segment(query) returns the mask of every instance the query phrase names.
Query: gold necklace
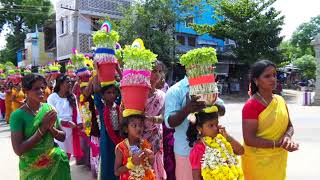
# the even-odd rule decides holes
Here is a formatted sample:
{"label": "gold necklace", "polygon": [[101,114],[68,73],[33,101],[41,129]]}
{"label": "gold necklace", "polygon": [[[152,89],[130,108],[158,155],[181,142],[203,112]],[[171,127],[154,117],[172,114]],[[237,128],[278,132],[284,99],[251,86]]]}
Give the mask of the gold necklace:
{"label": "gold necklace", "polygon": [[[266,105],[270,104],[264,99],[266,98],[263,98],[259,92],[256,93],[260,98]],[[273,99],[273,96],[272,97]]]}
{"label": "gold necklace", "polygon": [[[33,115],[34,116],[35,116],[37,111],[35,112],[33,111],[27,102],[25,102],[26,107],[30,110]],[[40,106],[41,108],[41,103]],[[40,108],[39,107],[39,109],[40,109]]]}

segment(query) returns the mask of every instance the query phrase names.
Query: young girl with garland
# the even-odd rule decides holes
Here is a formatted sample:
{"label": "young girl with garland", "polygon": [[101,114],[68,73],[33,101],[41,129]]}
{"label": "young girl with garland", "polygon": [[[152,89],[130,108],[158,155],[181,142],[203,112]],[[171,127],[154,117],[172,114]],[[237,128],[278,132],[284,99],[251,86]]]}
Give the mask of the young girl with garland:
{"label": "young girl with garland", "polygon": [[196,119],[195,122],[190,122],[187,132],[187,139],[189,142],[189,146],[193,147],[190,153],[190,160],[192,168],[193,180],[228,180],[243,179],[243,174],[238,161],[237,155],[241,155],[244,153],[244,149],[240,143],[229,135],[226,131],[225,128],[219,125],[218,116],[218,106],[216,105],[195,114]]}
{"label": "young girl with garland", "polygon": [[117,145],[115,151],[116,157],[115,161],[114,170],[116,176],[120,176],[120,180],[155,180],[155,176],[153,171],[152,166],[154,159],[154,155],[151,150],[151,144],[142,138],[143,131],[144,127],[144,122],[145,116],[141,115],[130,115],[132,116],[125,117],[122,122],[122,130],[121,128],[122,135],[127,139],[125,139]]}

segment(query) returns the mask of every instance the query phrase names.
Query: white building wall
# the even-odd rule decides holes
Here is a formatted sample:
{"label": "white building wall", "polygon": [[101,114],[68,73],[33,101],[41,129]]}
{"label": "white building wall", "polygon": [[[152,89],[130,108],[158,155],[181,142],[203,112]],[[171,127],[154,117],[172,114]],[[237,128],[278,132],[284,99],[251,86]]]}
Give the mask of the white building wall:
{"label": "white building wall", "polygon": [[[57,43],[57,60],[63,60],[71,57],[71,48],[77,48],[80,53],[91,53],[93,44],[91,34],[92,36],[91,25],[91,17],[96,17],[100,18],[108,16],[108,17],[116,19],[122,17],[121,11],[121,7],[125,7],[129,6],[133,0],[59,0],[56,5],[56,21]],[[65,19],[65,33],[61,35],[61,21]],[[61,6],[76,10],[78,11],[68,10],[61,8]]]}

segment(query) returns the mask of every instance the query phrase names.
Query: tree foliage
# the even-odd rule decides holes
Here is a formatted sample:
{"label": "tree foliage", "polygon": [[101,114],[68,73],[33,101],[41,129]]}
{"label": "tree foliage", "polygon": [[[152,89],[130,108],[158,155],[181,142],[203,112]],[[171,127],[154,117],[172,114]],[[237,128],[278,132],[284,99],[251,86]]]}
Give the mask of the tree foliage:
{"label": "tree foliage", "polygon": [[251,63],[256,61],[261,58],[266,58],[276,62],[281,61],[281,54],[277,48],[281,42],[283,38],[279,36],[283,24],[284,16],[280,16],[280,12],[271,7],[276,0],[236,0],[238,1],[230,0],[208,0],[208,3],[214,7],[216,16],[214,17],[217,21],[217,23],[213,25],[193,25],[195,30],[200,33],[209,33],[213,36],[222,39],[226,38],[234,40],[237,46],[233,49],[239,60],[245,63]]}
{"label": "tree foliage", "polygon": [[49,0],[1,0],[0,12],[0,31],[2,31],[6,25],[10,29],[10,33],[6,37],[7,44],[5,49],[1,52],[0,60],[5,61],[10,60],[15,63],[17,50],[23,48],[24,44],[24,40],[27,33],[33,30],[35,30],[36,26],[41,27],[48,18],[52,10],[52,6]]}
{"label": "tree foliage", "polygon": [[284,41],[279,45],[279,49],[282,54],[283,63],[282,61],[281,65],[282,64],[286,65],[291,63],[293,60],[298,58],[304,55],[300,48],[292,45],[291,40],[287,40],[289,41]]}
{"label": "tree foliage", "polygon": [[136,3],[130,8],[125,10],[124,14],[124,18],[117,22],[113,22],[114,26],[120,35],[120,43],[123,45],[132,43],[134,39],[139,38],[143,39],[146,48],[150,49],[153,52],[158,55],[158,59],[168,65],[175,61],[174,54],[173,49],[174,51],[175,41],[173,36],[174,34],[174,29],[176,21],[176,15],[173,7],[170,0],[146,0],[142,3]]}
{"label": "tree foliage", "polygon": [[301,71],[304,77],[309,79],[313,78],[314,80],[316,77],[316,60],[314,56],[310,55],[305,55],[293,61],[293,64],[298,67]]}
{"label": "tree foliage", "polygon": [[301,50],[303,54],[307,54],[315,56],[315,54],[313,46],[312,47],[311,42],[316,35],[320,33],[320,14],[319,16],[311,18],[312,19],[308,22],[301,24],[293,34],[291,40],[291,44],[295,47],[299,47]]}

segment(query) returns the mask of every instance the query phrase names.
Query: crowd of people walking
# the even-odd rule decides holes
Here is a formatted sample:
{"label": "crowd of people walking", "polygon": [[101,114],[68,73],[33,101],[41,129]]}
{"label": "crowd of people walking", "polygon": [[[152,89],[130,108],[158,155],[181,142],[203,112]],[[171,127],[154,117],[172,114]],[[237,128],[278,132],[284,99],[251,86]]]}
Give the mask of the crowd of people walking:
{"label": "crowd of people walking", "polygon": [[[210,109],[204,110],[206,106],[198,97],[189,95],[189,82],[187,76],[169,88],[165,81],[166,69],[165,65],[159,61],[155,62],[150,78],[151,88],[146,102],[144,115],[123,116],[122,98],[118,82],[102,87],[98,74],[94,72],[88,83],[84,87],[76,76],[66,73],[61,73],[57,75],[42,75],[34,73],[23,76],[21,82],[15,83],[6,79],[1,86],[0,101],[1,114],[11,129],[11,139],[14,152],[19,156],[20,179],[71,179],[69,160],[74,157],[79,165],[87,165],[91,170],[93,177],[103,180],[123,180],[137,177],[134,179],[179,180],[224,179],[269,180],[284,180],[286,176],[286,171],[288,152],[299,150],[299,145],[291,139],[294,132],[285,100],[280,96],[272,93],[276,84],[276,67],[271,61],[263,60],[255,63],[251,68],[250,97],[243,107],[242,116],[242,123],[244,144],[233,138],[228,130],[219,123],[219,118],[230,112],[225,108],[224,101],[218,98]],[[225,170],[213,172],[211,167],[212,163]],[[141,170],[134,173],[133,169],[141,166]],[[222,160],[228,162],[227,168]],[[122,77],[121,71],[117,76]],[[192,120],[190,114],[194,115]]]}

